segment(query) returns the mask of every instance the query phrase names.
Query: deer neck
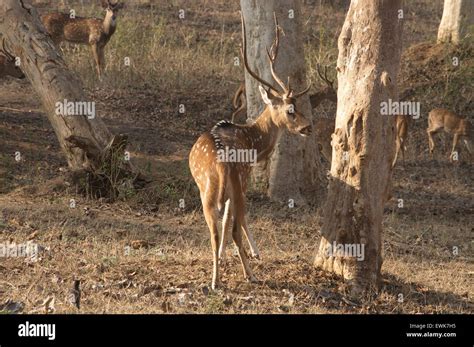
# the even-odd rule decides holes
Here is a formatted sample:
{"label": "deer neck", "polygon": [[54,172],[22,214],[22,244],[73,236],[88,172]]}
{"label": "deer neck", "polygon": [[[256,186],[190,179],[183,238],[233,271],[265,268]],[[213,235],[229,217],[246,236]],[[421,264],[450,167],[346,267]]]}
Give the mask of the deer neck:
{"label": "deer neck", "polygon": [[259,162],[266,159],[270,156],[273,151],[276,144],[282,132],[280,128],[276,125],[272,119],[270,110],[268,105],[263,112],[256,120],[253,124],[249,126],[249,132],[253,142],[253,149],[256,149],[257,153],[257,161]]}
{"label": "deer neck", "polygon": [[109,37],[115,32],[116,26],[116,20],[113,19],[113,16],[109,15],[106,15],[103,22],[103,31],[105,35]]}

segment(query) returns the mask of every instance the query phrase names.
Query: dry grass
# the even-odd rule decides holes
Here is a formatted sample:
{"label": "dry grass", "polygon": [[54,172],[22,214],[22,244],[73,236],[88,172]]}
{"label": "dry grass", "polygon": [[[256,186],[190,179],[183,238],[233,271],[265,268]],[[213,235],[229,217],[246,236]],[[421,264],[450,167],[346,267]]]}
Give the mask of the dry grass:
{"label": "dry grass", "polygon": [[[472,231],[474,206],[472,164],[451,165],[440,152],[434,162],[428,159],[423,118],[411,128],[406,166],[398,165],[394,174],[394,199],[387,205],[384,223],[384,282],[380,295],[353,302],[346,297],[346,287],[340,279],[323,273],[311,265],[319,239],[320,215],[311,207],[290,209],[283,205],[270,203],[254,188],[249,197],[249,222],[264,258],[251,264],[261,283],[252,286],[243,281],[240,267],[229,244],[228,261],[223,272],[224,288],[214,293],[209,290],[211,263],[209,235],[202,216],[197,190],[190,177],[186,156],[197,136],[222,118],[230,118],[230,98],[242,76],[242,68],[233,66],[233,58],[238,54],[239,32],[238,2],[211,1],[158,1],[150,10],[133,4],[120,15],[118,29],[106,49],[107,70],[104,82],[97,81],[88,48],[63,45],[66,61],[82,78],[90,96],[98,103],[98,111],[113,132],[129,134],[133,162],[156,180],[144,191],[123,191],[120,201],[114,204],[85,199],[57,178],[65,163],[53,132],[28,84],[9,81],[0,83],[0,105],[23,110],[19,112],[0,111],[0,242],[25,242],[29,238],[46,248],[36,263],[20,257],[0,261],[0,304],[8,299],[24,303],[24,312],[44,312],[42,304],[47,297],[55,297],[55,313],[149,313],[153,312],[240,313],[392,313],[473,312],[473,258]],[[420,58],[407,51],[401,75],[402,88],[414,87],[413,100],[422,102],[424,112],[434,103],[472,112],[472,89],[461,96],[451,92],[464,86],[472,74],[472,45],[461,49],[465,70],[450,71],[440,62],[423,65]],[[304,17],[305,43],[309,78],[316,82],[315,67],[318,62],[335,67],[337,35],[344,19],[344,10],[319,4],[305,6]],[[416,0],[408,3],[405,31],[405,47],[434,39],[441,12],[441,1]],[[68,304],[66,298],[74,277],[82,281],[82,306],[80,311]],[[80,15],[100,14],[97,8],[77,8]],[[433,78],[426,93],[427,84],[416,72],[422,71]],[[335,114],[332,105],[325,105],[318,113]],[[12,155],[16,151],[22,152],[23,160],[17,164]],[[177,11],[185,8],[186,21],[179,20]],[[404,199],[405,208],[397,208],[397,198]],[[131,57],[132,66],[124,66],[124,57]],[[186,106],[185,114],[177,113],[180,103]],[[77,208],[69,208],[70,198],[76,199]],[[179,208],[180,198],[185,200],[185,209]]]}

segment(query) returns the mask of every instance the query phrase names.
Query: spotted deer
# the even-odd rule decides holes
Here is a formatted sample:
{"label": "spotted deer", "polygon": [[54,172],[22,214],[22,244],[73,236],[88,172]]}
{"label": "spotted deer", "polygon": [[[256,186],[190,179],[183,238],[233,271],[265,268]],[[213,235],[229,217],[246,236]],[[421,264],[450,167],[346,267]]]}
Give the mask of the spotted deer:
{"label": "spotted deer", "polygon": [[[333,118],[318,118],[315,119],[314,129],[315,129],[317,136],[318,146],[323,157],[329,162],[331,162],[332,151],[331,142],[331,135],[334,131],[335,121]],[[337,104],[337,92],[334,86],[334,79],[332,82],[327,75],[327,66],[324,67],[324,73],[322,72],[319,63],[317,69],[318,77],[327,85],[309,97],[312,109],[317,108],[323,100],[328,100]],[[241,83],[234,95],[233,100],[233,105],[234,111],[232,115],[232,122],[245,123],[246,117],[247,106],[245,90],[245,84]],[[241,115],[245,115],[244,121],[240,121]]]}
{"label": "spotted deer", "polygon": [[11,76],[20,79],[24,79],[25,76],[20,68],[16,64],[16,58],[8,52],[5,46],[5,41],[3,38],[2,43],[2,47],[0,50],[0,79],[7,76]]}
{"label": "spotted deer", "polygon": [[116,21],[118,12],[124,5],[123,3],[115,2],[108,0],[102,0],[102,5],[105,10],[105,14],[104,19],[76,17],[72,18],[70,14],[60,13],[51,13],[41,16],[42,23],[56,45],[64,41],[79,44],[85,44],[90,45],[95,63],[98,76],[101,79],[104,63],[105,65],[104,48],[116,30],[117,23]]}
{"label": "spotted deer", "polygon": [[[227,237],[230,232],[230,226],[232,221],[232,237],[237,249],[245,278],[251,282],[255,282],[256,278],[250,268],[247,255],[242,244],[242,230],[249,243],[251,252],[254,257],[259,257],[259,252],[246,221],[246,212],[245,195],[252,162],[244,160],[227,160],[221,155],[226,151],[247,151],[244,153],[256,153],[256,162],[267,159],[271,154],[281,133],[286,129],[292,133],[307,136],[312,132],[310,121],[296,109],[295,101],[309,90],[309,86],[303,91],[296,93],[290,86],[285,84],[275,71],[275,63],[278,53],[280,29],[275,15],[275,38],[271,47],[267,52],[272,76],[282,90],[279,90],[257,75],[249,66],[247,58],[246,35],[245,21],[242,15],[242,38],[243,42],[241,51],[245,68],[250,75],[261,84],[259,88],[262,99],[265,105],[264,111],[259,115],[253,124],[238,125],[228,121],[221,121],[214,126],[211,131],[201,135],[192,148],[189,157],[189,164],[192,175],[199,189],[204,215],[210,232],[213,257],[212,288],[215,289],[219,284],[219,258],[223,259]],[[218,215],[224,208],[221,239],[218,232]]]}
{"label": "spotted deer", "polygon": [[467,120],[446,109],[438,108],[429,112],[428,119],[428,126],[427,130],[430,154],[432,157],[435,146],[433,135],[443,130],[445,132],[453,135],[453,141],[450,155],[450,159],[453,160],[453,156],[460,138],[464,138],[464,142],[469,153],[472,157],[473,151],[472,145],[473,129],[471,123]]}

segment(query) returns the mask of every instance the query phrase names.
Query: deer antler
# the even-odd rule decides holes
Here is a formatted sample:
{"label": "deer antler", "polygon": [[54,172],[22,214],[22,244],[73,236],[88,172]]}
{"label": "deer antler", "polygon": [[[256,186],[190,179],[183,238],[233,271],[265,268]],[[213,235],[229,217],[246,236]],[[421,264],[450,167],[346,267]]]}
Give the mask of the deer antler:
{"label": "deer antler", "polygon": [[280,86],[285,94],[289,95],[289,89],[281,79],[275,72],[275,62],[278,55],[280,31],[282,31],[281,27],[279,26],[277,18],[274,12],[275,30],[275,38],[270,49],[271,50],[266,49],[270,64],[271,74],[274,79]]}
{"label": "deer antler", "polygon": [[242,31],[242,36],[243,44],[242,42],[243,47],[241,47],[241,54],[243,58],[244,62],[244,65],[248,73],[255,79],[263,85],[272,90],[276,93],[279,94],[277,90],[268,82],[261,78],[254,72],[253,72],[248,63],[247,55],[246,36],[246,28],[243,14],[241,11]]}
{"label": "deer antler", "polygon": [[317,72],[319,76],[330,88],[334,89],[333,85],[334,81],[329,80],[327,76],[327,66],[324,66],[324,77],[323,74],[321,72],[321,68],[320,64],[317,64]]}

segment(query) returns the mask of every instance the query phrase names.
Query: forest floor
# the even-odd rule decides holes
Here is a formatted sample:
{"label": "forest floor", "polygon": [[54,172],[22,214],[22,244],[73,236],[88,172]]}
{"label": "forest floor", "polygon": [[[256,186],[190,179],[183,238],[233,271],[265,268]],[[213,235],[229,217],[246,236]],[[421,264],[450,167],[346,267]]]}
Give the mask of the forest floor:
{"label": "forest floor", "polygon": [[[65,60],[83,79],[88,95],[96,102],[99,113],[113,133],[128,133],[133,163],[155,180],[144,191],[125,191],[116,203],[86,198],[64,184],[63,170],[67,166],[53,130],[42,110],[40,102],[28,82],[9,79],[0,81],[0,244],[30,242],[41,245],[39,257],[0,258],[0,312],[115,313],[474,313],[473,275],[474,190],[473,164],[465,159],[451,164],[446,157],[450,139],[441,137],[439,150],[432,160],[428,154],[425,128],[427,112],[434,107],[446,107],[465,115],[472,115],[472,78],[474,63],[472,43],[453,48],[433,45],[442,7],[439,1],[414,0],[407,11],[406,40],[400,76],[401,89],[422,105],[421,118],[411,123],[406,157],[394,169],[392,197],[386,206],[384,221],[384,243],[383,284],[379,295],[356,300],[348,297],[345,282],[313,267],[312,263],[319,243],[321,217],[318,209],[312,206],[290,208],[284,204],[271,203],[254,187],[248,195],[248,220],[261,252],[261,260],[250,260],[259,284],[246,283],[232,245],[228,246],[228,258],[222,272],[223,287],[215,292],[210,290],[211,258],[209,235],[201,210],[198,192],[187,168],[187,156],[194,140],[219,120],[230,116],[231,96],[241,78],[241,70],[231,64],[240,40],[237,5],[218,0],[212,0],[204,6],[189,5],[183,1],[160,2],[160,22],[138,38],[139,25],[155,14],[138,6],[125,12],[115,35],[107,47],[107,76],[101,83],[95,79],[88,49],[64,47]],[[344,9],[308,4],[305,9],[309,74],[313,75],[316,61],[334,66],[337,36],[344,19]],[[70,305],[66,299],[74,279],[81,279],[82,299],[80,311]],[[135,54],[137,49],[144,49],[136,57],[136,65],[129,71],[120,66],[121,57]],[[332,105],[323,105],[314,115],[335,114]],[[179,8],[187,8],[188,22],[181,23],[176,16]],[[449,64],[453,56],[460,57],[462,64],[458,70]],[[159,47],[148,46],[147,34],[159,39]],[[186,113],[178,113],[180,103],[186,106]],[[15,160],[15,152],[20,152],[22,160]]]}

